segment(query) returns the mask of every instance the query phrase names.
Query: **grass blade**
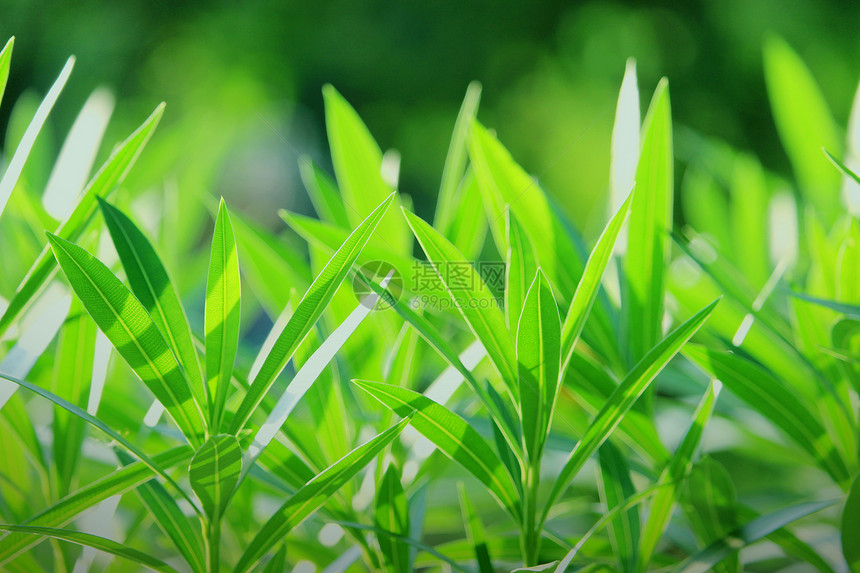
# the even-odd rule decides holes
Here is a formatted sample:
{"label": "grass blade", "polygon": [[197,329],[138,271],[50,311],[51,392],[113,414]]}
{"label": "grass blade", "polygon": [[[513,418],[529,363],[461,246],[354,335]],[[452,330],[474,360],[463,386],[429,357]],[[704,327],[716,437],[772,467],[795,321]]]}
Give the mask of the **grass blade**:
{"label": "grass blade", "polygon": [[272,409],[269,415],[254,437],[246,455],[246,472],[270,443],[281,429],[297,404],[319,378],[325,369],[334,359],[337,353],[373,310],[379,300],[379,295],[374,292],[365,297],[347,318],[329,335],[300,368]]}
{"label": "grass blade", "polygon": [[841,531],[841,541],[843,554],[851,572],[855,573],[860,570],[860,522],[857,518],[860,513],[860,476],[853,481],[842,512]]}
{"label": "grass blade", "polygon": [[188,379],[192,395],[200,411],[207,412],[208,403],[198,358],[189,324],[178,294],[152,244],[134,223],[122,212],[102,199],[97,199],[113,243],[122,263],[132,291],[147,311],[184,369]]}
{"label": "grass blade", "polygon": [[671,111],[668,84],[665,78],[658,84],[643,125],[643,143],[636,174],[636,185],[631,206],[629,236],[637,239],[629,241],[624,262],[626,311],[625,316],[624,340],[628,343],[627,353],[631,363],[635,363],[662,339],[662,323],[664,311],[665,271],[669,254],[669,234],[672,224],[673,186],[673,149]]}
{"label": "grass blade", "polygon": [[103,88],[99,88],[92,93],[77,116],[63,144],[45,187],[42,197],[42,204],[46,212],[57,220],[63,220],[72,212],[90,173],[114,107],[114,99],[110,92]]}
{"label": "grass blade", "polygon": [[850,473],[838,451],[828,437],[825,429],[819,421],[790,389],[764,369],[739,356],[697,346],[688,346],[684,351],[685,355],[704,370],[720,380],[737,396],[768,419],[790,439],[813,457],[821,468],[825,471],[842,487],[848,489]]}
{"label": "grass blade", "polygon": [[668,484],[667,488],[662,488],[655,496],[650,505],[648,518],[641,540],[639,558],[639,572],[646,572],[659,541],[667,527],[685,481],[689,475],[705,428],[712,414],[721,386],[719,382],[713,381],[695,411],[692,424],[670,462],[661,473],[659,482]]}
{"label": "grass blade", "polygon": [[476,115],[481,95],[481,84],[472,81],[467,88],[466,93],[457,116],[443,169],[434,219],[434,227],[446,236],[450,236],[449,231],[459,208],[458,191],[468,160],[467,138],[469,129]]}
{"label": "grass blade", "polygon": [[840,178],[820,153],[822,147],[840,153],[842,148],[841,138],[824,97],[807,67],[796,53],[781,37],[771,35],[764,43],[764,69],[765,81],[777,130],[800,185],[801,194],[812,204],[827,223],[832,223],[840,209]]}
{"label": "grass blade", "polygon": [[519,522],[521,514],[517,491],[511,478],[500,459],[495,455],[482,437],[464,420],[446,408],[411,390],[387,384],[362,380],[352,380],[357,386],[368,393],[400,416],[406,416],[413,413],[412,426],[449,457],[457,462],[485,485],[514,519]]}
{"label": "grass blade", "polygon": [[363,468],[393,440],[397,437],[409,422],[410,418],[405,418],[366,443],[353,450],[335,463],[316,476],[293,495],[263,526],[259,532],[248,545],[235,568],[235,573],[245,573],[253,568],[273,546],[280,542],[287,534],[321,506],[349,480]]}
{"label": "grass blade", "polygon": [[[57,406],[85,421],[103,432],[109,436],[148,467],[155,473],[163,478],[174,487],[177,492],[191,502],[184,492],[168,474],[142,451],[102,421],[86,412],[80,408],[57,396],[48,391],[26,381],[11,377],[0,373],[0,377],[12,382],[48,400]],[[192,502],[191,506],[197,508]]]}
{"label": "grass blade", "polygon": [[206,376],[210,402],[210,418],[213,434],[218,432],[226,402],[239,342],[240,316],[240,293],[241,289],[238,258],[235,235],[223,197],[220,203],[212,241],[210,263],[207,282],[205,314]]}
{"label": "grass blade", "polygon": [[634,186],[640,151],[640,132],[641,128],[639,92],[637,84],[636,63],[631,57],[627,62],[619,94],[611,141],[610,182],[610,212],[617,212]]}
{"label": "grass blade", "polygon": [[540,523],[544,523],[551,507],[588,459],[610,435],[626,413],[658,374],[707,320],[719,301],[719,298],[697,313],[670,333],[643,358],[630,372],[610,396],[603,407],[574,448],[555,482]]}
{"label": "grass blade", "polygon": [[573,297],[562,327],[562,343],[561,348],[563,362],[561,372],[563,378],[591,310],[598,295],[602,278],[611,259],[612,253],[632,203],[634,193],[631,193],[612,218],[602,232],[586,263],[582,276]]}
{"label": "grass blade", "polygon": [[[630,476],[630,470],[626,460],[620,451],[608,440],[599,448],[600,482],[600,489],[608,510],[611,511],[621,505],[629,498],[637,494]],[[618,559],[620,569],[622,573],[631,573],[635,571],[638,555],[641,525],[638,507],[633,506],[615,516],[610,522],[611,542]]]}
{"label": "grass blade", "polygon": [[[737,496],[730,474],[721,464],[706,456],[693,466],[686,485],[682,499],[687,519],[699,539],[707,546],[731,532],[738,525]],[[739,569],[739,560],[737,554],[733,556],[727,556],[713,566],[715,573],[737,573]]]}
{"label": "grass blade", "polygon": [[8,78],[11,65],[11,60],[14,44],[14,37],[11,37],[5,45],[2,51],[0,51],[0,102],[2,102],[2,98],[4,94]]}
{"label": "grass blade", "polygon": [[[95,348],[97,330],[95,325],[77,302],[71,316],[61,330],[59,339],[53,379],[53,390],[55,394],[66,396],[70,402],[82,408],[86,406],[94,368]],[[52,454],[58,480],[58,493],[63,496],[69,492],[79,461],[86,430],[84,421],[60,407],[55,407],[53,421],[51,427],[53,435]]]}
{"label": "grass blade", "polygon": [[[400,479],[400,473],[397,467],[392,463],[385,472],[379,485],[374,514],[374,524],[379,529],[403,537],[409,537],[409,516],[407,500]],[[410,546],[388,536],[379,536],[378,541],[383,558],[383,565],[386,571],[397,573],[409,573]]]}
{"label": "grass blade", "polygon": [[475,335],[484,346],[490,359],[496,367],[512,397],[516,399],[518,393],[516,385],[517,378],[514,346],[505,324],[504,316],[498,306],[498,302],[480,276],[477,270],[467,261],[452,244],[427,223],[412,213],[404,210],[404,216],[441,281],[443,282],[463,317]]}
{"label": "grass blade", "polygon": [[458,494],[460,503],[461,513],[466,533],[467,538],[474,548],[479,573],[493,573],[494,571],[491,558],[487,544],[483,525],[479,517],[476,513],[469,499],[463,482],[458,482]]}
{"label": "grass blade", "polygon": [[803,503],[775,511],[755,519],[725,536],[699,552],[691,556],[674,569],[672,573],[705,573],[712,570],[713,566],[727,556],[802,518],[826,508],[835,505],[833,501]]}
{"label": "grass blade", "polygon": [[246,425],[252,414],[300,344],[321,314],[348,273],[354,261],[376,228],[394,198],[392,193],[358,226],[335,253],[308,289],[284,328],[254,379],[233,420],[230,433],[235,435]]}
{"label": "grass blade", "polygon": [[[54,83],[37,109],[32,121],[28,126],[16,149],[0,182],[0,215],[4,211],[10,196],[16,185],[32,148],[45,122],[71,73],[75,60],[72,55],[67,61]],[[8,76],[8,60],[6,64],[7,68],[6,72]],[[5,78],[3,82],[5,88]]]}
{"label": "grass blade", "polygon": [[92,548],[121,557],[144,566],[155,571],[166,573],[179,573],[173,568],[148,554],[126,546],[109,539],[76,531],[44,527],[16,525],[6,525],[0,524],[0,531],[8,531],[23,534],[36,535],[42,537],[49,537]]}
{"label": "grass blade", "polygon": [[[70,241],[75,241],[87,227],[96,209],[96,197],[106,197],[117,185],[122,182],[151,136],[163,113],[164,107],[162,102],[140,127],[116,148],[87,186],[71,215],[57,229],[53,234]],[[56,270],[56,259],[47,245],[21,282],[0,319],[0,337],[2,337],[17,318],[42,289]]]}
{"label": "grass blade", "polygon": [[193,401],[188,381],[172,352],[150,316],[138,300],[106,266],[82,248],[48,232],[48,238],[60,265],[73,288],[89,314],[111,342],[118,352],[164,406],[192,446],[198,446],[205,431],[203,414]]}
{"label": "grass blade", "polygon": [[[202,549],[202,541],[198,532],[190,520],[182,511],[176,501],[162,485],[157,480],[150,480],[136,487],[136,493],[149,514],[168,538],[173,542],[176,548],[194,573],[203,573],[205,569],[205,562]],[[117,456],[123,464],[127,465],[133,461],[131,457],[121,450],[117,450]]]}
{"label": "grass blade", "polygon": [[[327,84],[323,89],[328,139],[330,143],[333,166],[339,187],[352,225],[357,225],[374,211],[377,205],[391,195],[392,191],[381,176],[382,152],[358,114],[333,86]],[[384,216],[379,224],[379,237],[396,251],[406,253],[409,249],[408,231],[397,213],[393,211]]]}
{"label": "grass blade", "polygon": [[[363,281],[420,334],[463,378],[490,413],[509,446],[516,456],[518,461],[522,461],[522,448],[520,435],[514,422],[510,402],[506,402],[496,393],[494,399],[490,391],[495,392],[492,385],[482,386],[441,332],[426,319],[415,312],[407,301],[395,298],[379,285],[366,277],[359,275]],[[450,389],[442,390],[435,387],[441,395],[450,396],[454,390]],[[435,386],[431,385],[427,393]]]}
{"label": "grass blade", "polygon": [[510,330],[514,332],[519,321],[527,291],[538,268],[537,259],[534,248],[511,210],[506,212],[507,222],[506,228],[508,248],[506,257],[505,298],[504,302],[506,319]]}
{"label": "grass blade", "polygon": [[346,229],[350,228],[349,218],[346,207],[335,184],[328,175],[319,168],[309,157],[304,156],[299,159],[300,175],[317,213],[322,220]]}
{"label": "grass blade", "polygon": [[[111,497],[125,492],[151,479],[155,475],[154,468],[158,468],[161,473],[175,466],[186,463],[191,459],[193,452],[188,446],[182,446],[155,456],[151,461],[151,465],[139,462],[127,465],[95,481],[68,495],[49,507],[39,512],[27,520],[26,525],[50,527],[61,527],[69,523],[85,510]],[[4,566],[9,561],[40,541],[24,534],[13,534],[0,539],[0,566]]]}
{"label": "grass blade", "polygon": [[223,513],[240,476],[242,465],[242,452],[238,440],[233,436],[221,434],[210,438],[196,451],[189,467],[189,476],[191,487],[201,502],[204,510],[212,521],[218,520]]}
{"label": "grass blade", "polygon": [[560,360],[561,328],[557,307],[550,285],[542,271],[538,269],[526,296],[517,331],[517,355],[521,421],[525,450],[532,465],[538,467],[550,427],[559,378]]}

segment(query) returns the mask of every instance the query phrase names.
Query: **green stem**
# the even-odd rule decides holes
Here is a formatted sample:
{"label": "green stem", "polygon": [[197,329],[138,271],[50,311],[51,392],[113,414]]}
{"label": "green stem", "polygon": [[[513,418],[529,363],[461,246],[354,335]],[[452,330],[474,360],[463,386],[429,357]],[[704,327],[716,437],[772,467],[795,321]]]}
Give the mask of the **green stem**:
{"label": "green stem", "polygon": [[529,567],[537,565],[540,549],[541,534],[537,519],[540,473],[539,462],[529,462],[525,468],[524,483],[523,531],[521,548],[525,566]]}
{"label": "green stem", "polygon": [[208,573],[219,573],[220,567],[220,544],[221,528],[220,517],[209,520],[208,537]]}

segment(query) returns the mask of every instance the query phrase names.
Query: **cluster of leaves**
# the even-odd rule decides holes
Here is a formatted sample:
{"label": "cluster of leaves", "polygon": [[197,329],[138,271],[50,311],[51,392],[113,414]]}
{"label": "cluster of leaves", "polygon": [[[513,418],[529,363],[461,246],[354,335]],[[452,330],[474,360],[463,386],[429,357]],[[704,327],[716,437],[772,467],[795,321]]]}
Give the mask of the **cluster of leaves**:
{"label": "cluster of leaves", "polygon": [[[162,117],[163,104],[115,149],[85,185],[101,140],[82,137],[107,121],[104,113],[80,114],[89,128],[71,132],[49,179],[73,182],[49,195],[28,181],[25,165],[37,136],[71,69],[71,60],[23,132],[0,182],[0,210],[13,198],[0,229],[6,258],[37,251],[0,315],[0,422],[4,435],[0,476],[0,566],[9,571],[78,570],[107,565],[116,570],[281,571],[292,567],[403,572],[418,569],[494,570],[740,571],[742,547],[762,541],[761,571],[800,561],[824,572],[860,567],[857,401],[860,390],[860,291],[857,286],[860,227],[849,211],[860,181],[837,156],[860,158],[856,141],[842,154],[836,129],[807,69],[787,45],[774,38],[766,47],[766,71],[777,123],[803,191],[795,197],[752,156],[691,134],[681,194],[686,226],[675,232],[673,130],[667,81],[658,84],[642,123],[633,63],[622,82],[613,137],[610,217],[591,249],[491,132],[476,121],[480,87],[471,85],[456,121],[432,225],[414,213],[407,196],[396,193],[390,163],[350,105],[330,86],[323,91],[335,181],[305,157],[299,160],[303,179],[319,218],[281,212],[289,231],[275,235],[220,203],[214,206],[206,282],[193,280],[194,254],[171,252],[169,223],[157,235],[127,214],[147,198],[122,184]],[[503,261],[506,279],[501,290],[483,279],[475,262],[479,258]],[[12,41],[0,55],[0,96],[9,70]],[[389,270],[384,277],[355,269],[381,260]],[[91,158],[82,165],[62,158],[67,146]],[[841,535],[844,556],[825,551]],[[393,273],[403,289],[388,288]]]}

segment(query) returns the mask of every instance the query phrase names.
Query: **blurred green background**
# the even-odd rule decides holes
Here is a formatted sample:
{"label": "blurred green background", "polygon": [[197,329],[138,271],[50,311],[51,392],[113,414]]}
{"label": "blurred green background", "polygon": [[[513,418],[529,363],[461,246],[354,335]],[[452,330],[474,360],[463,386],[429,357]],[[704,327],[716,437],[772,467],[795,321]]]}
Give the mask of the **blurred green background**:
{"label": "blurred green background", "polygon": [[[6,102],[14,102],[29,88],[42,96],[70,54],[78,56],[75,71],[50,119],[53,129],[40,137],[43,155],[54,153],[86,98],[97,86],[108,86],[118,101],[102,153],[133,129],[162,99],[168,102],[164,123],[128,184],[144,188],[175,184],[180,196],[199,203],[200,192],[224,196],[237,208],[276,228],[275,208],[310,209],[298,176],[297,153],[308,153],[330,171],[320,88],[331,82],[356,108],[383,149],[397,149],[402,156],[400,191],[412,196],[419,214],[430,214],[455,116],[468,82],[478,79],[484,88],[479,118],[499,135],[521,164],[534,174],[590,237],[605,221],[610,136],[618,90],[628,56],[636,57],[644,106],[661,75],[670,79],[678,159],[685,160],[685,137],[696,132],[724,140],[742,150],[754,150],[766,167],[789,176],[790,169],[772,121],[761,67],[761,42],[771,30],[783,36],[810,66],[840,124],[844,126],[860,72],[860,2],[781,0],[696,0],[685,2],[512,2],[353,2],[349,1],[241,2],[35,2],[26,0],[2,5],[0,37],[17,36]],[[0,128],[7,126],[12,105],[0,107]]]}

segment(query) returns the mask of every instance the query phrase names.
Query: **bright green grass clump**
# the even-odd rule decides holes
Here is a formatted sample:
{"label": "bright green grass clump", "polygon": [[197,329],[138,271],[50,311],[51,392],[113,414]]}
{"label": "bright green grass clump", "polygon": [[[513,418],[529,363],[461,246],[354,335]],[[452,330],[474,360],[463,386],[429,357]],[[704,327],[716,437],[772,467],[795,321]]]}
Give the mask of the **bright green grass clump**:
{"label": "bright green grass clump", "polygon": [[[765,44],[765,71],[777,128],[796,172],[799,194],[750,155],[701,136],[687,164],[675,164],[669,83],[660,81],[641,124],[635,64],[629,63],[620,92],[612,148],[611,206],[602,233],[593,242],[573,229],[545,191],[476,118],[481,87],[471,84],[457,118],[432,220],[421,216],[383,171],[383,153],[353,108],[331,85],[323,89],[334,177],[302,157],[300,171],[319,219],[281,212],[290,231],[273,233],[207,196],[194,216],[212,221],[204,242],[169,217],[177,189],[139,190],[123,182],[156,131],[163,103],[94,170],[87,185],[63,187],[69,210],[46,204],[27,167],[30,151],[71,70],[71,59],[7,160],[0,187],[0,242],[7,267],[0,318],[0,565],[4,571],[289,571],[612,571],[778,571],[795,564],[823,572],[860,571],[860,488],[857,484],[860,375],[860,224],[856,221],[860,151],[842,138],[809,71],[787,44],[773,37]],[[12,40],[0,54],[0,97],[10,70]],[[141,197],[161,209],[162,218],[138,217]],[[51,180],[72,179],[70,161],[57,161]],[[860,139],[860,110],[854,111],[848,142]],[[272,325],[268,336],[257,336],[261,323]]]}

